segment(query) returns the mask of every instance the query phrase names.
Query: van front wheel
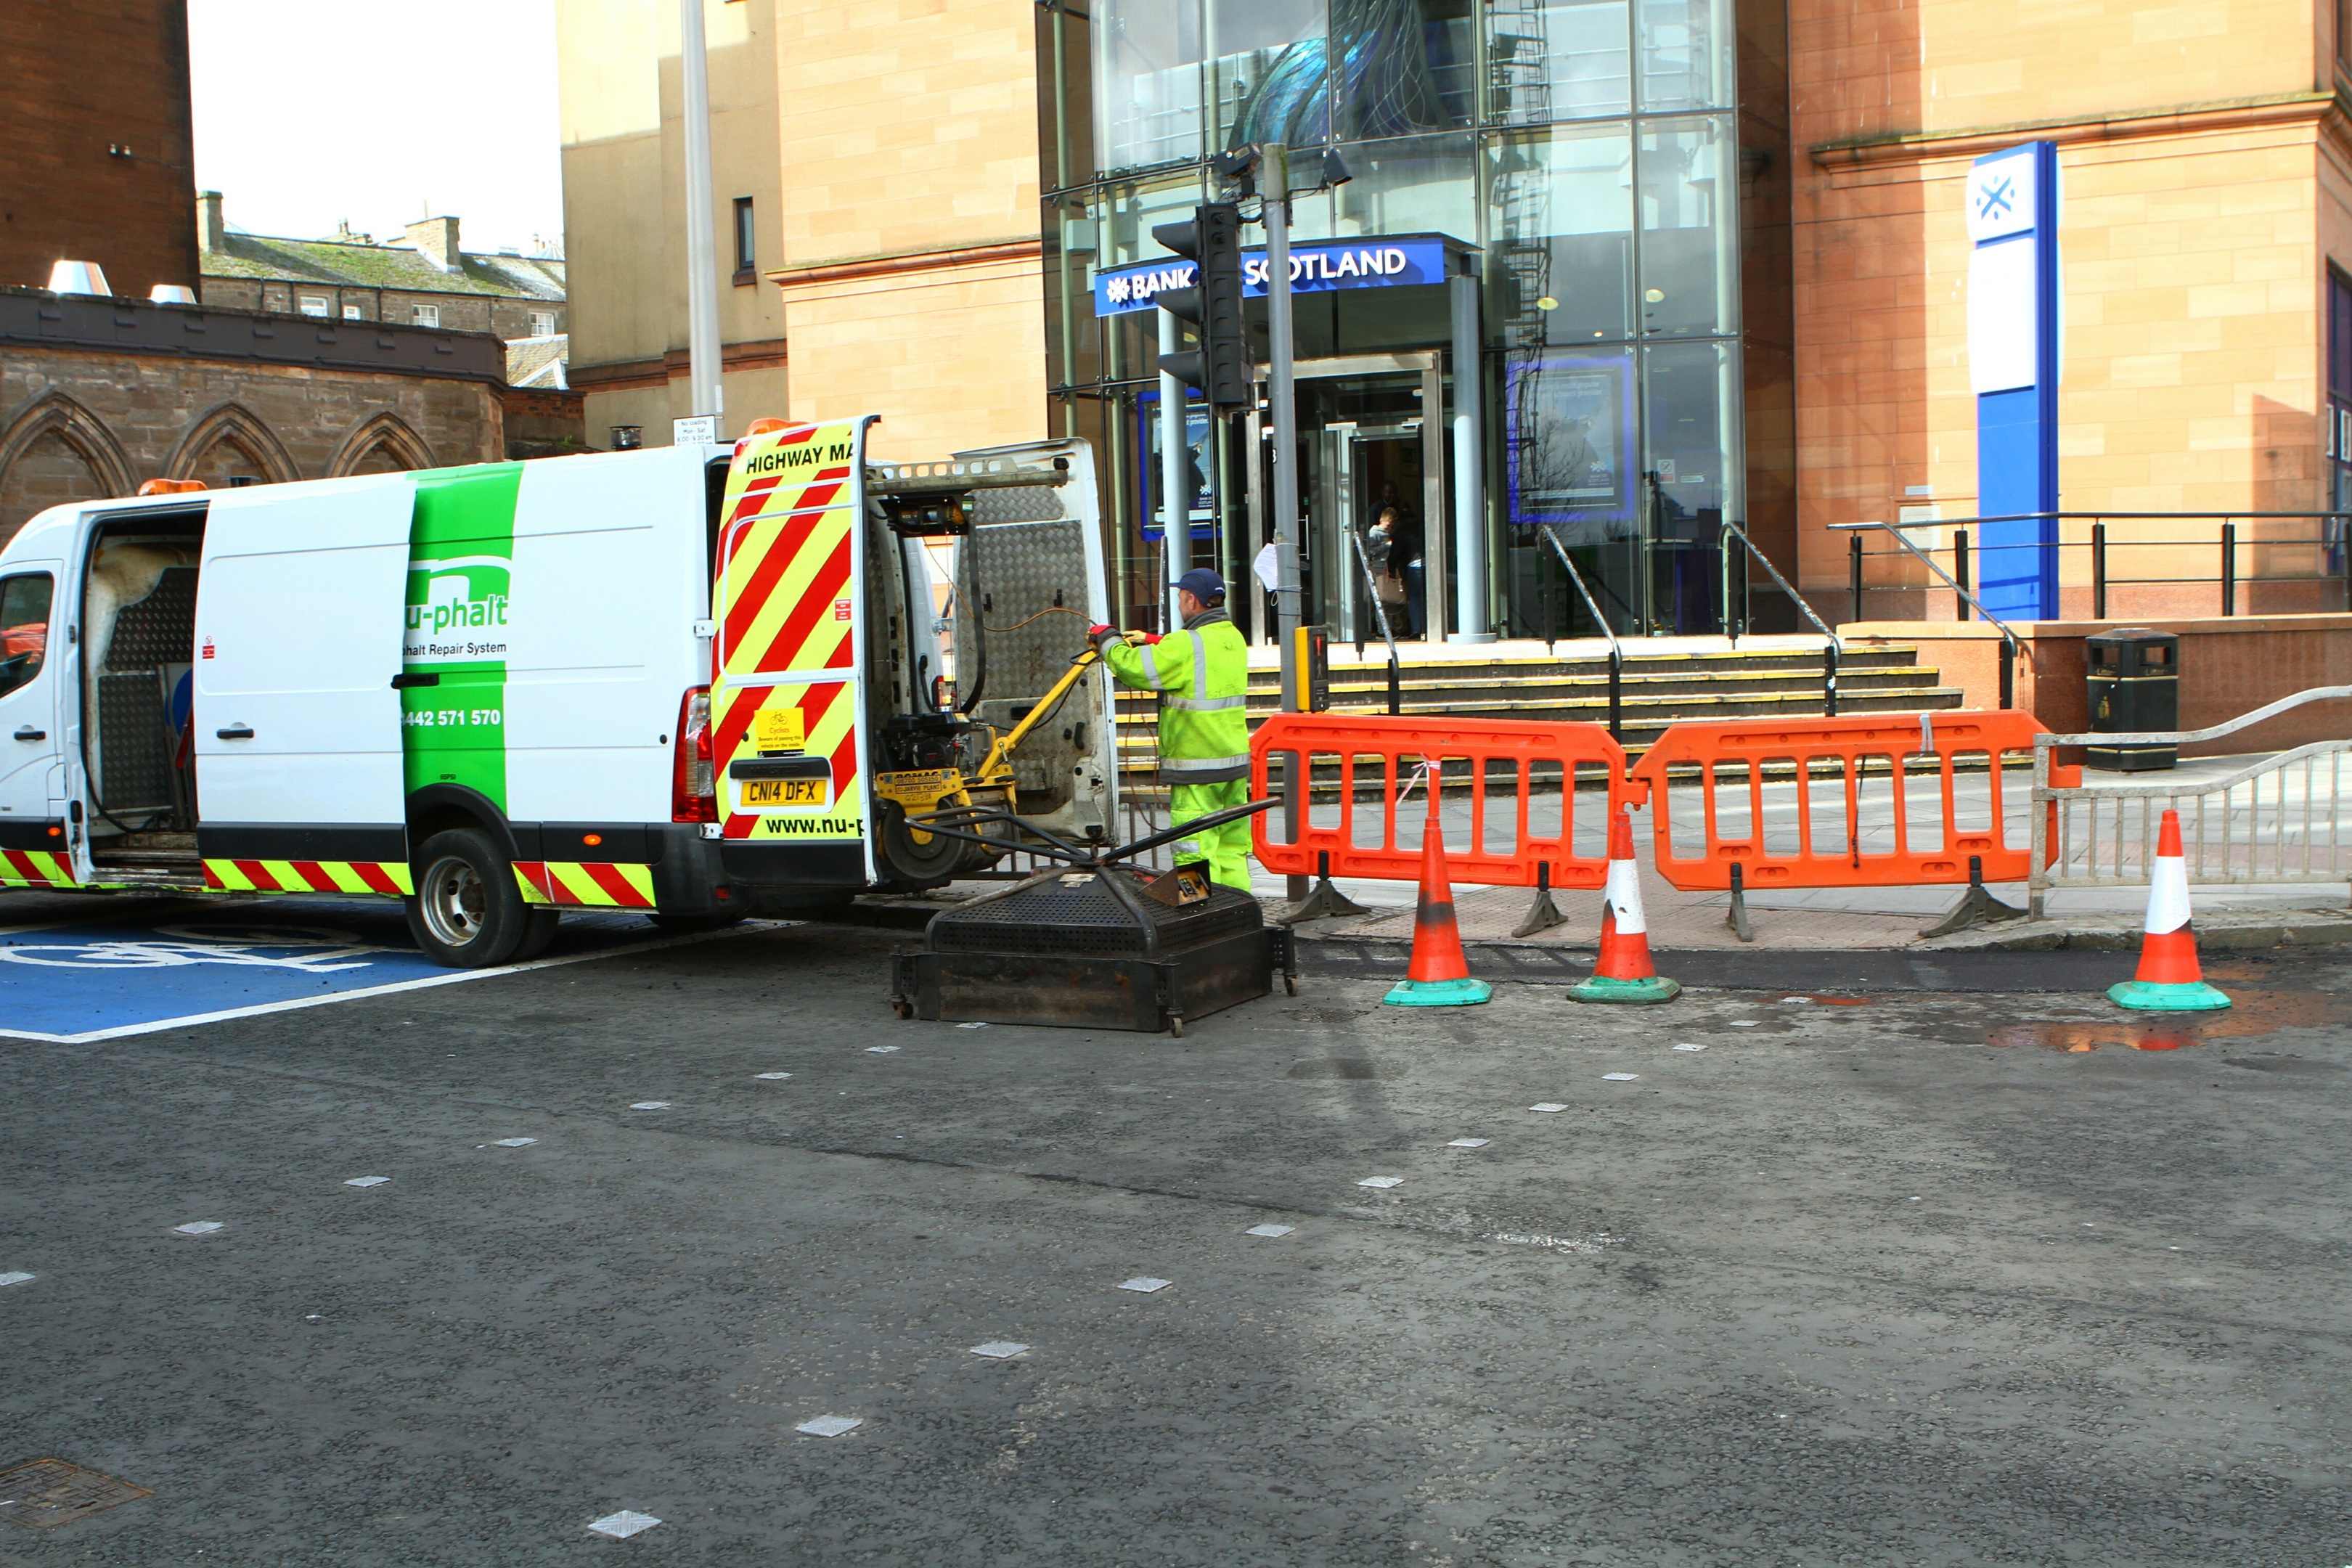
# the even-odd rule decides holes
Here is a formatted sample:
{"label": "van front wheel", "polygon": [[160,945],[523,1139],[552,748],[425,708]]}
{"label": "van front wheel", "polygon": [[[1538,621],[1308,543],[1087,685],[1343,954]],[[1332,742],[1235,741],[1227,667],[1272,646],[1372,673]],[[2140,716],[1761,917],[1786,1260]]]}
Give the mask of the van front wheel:
{"label": "van front wheel", "polygon": [[529,934],[529,910],[522,900],[511,866],[486,834],[470,828],[441,832],[426,841],[415,861],[416,893],[405,901],[409,930],[427,956],[443,966],[480,969],[510,961]]}

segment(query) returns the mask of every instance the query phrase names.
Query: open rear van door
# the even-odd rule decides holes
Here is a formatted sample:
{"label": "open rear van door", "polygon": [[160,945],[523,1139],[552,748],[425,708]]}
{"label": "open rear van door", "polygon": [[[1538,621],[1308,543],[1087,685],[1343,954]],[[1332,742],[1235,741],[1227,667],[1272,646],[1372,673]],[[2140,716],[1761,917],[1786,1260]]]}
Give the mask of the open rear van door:
{"label": "open rear van door", "polygon": [[253,487],[217,493],[211,500],[202,554],[195,625],[194,722],[199,806],[198,847],[205,859],[404,863],[407,860],[400,689],[415,479],[401,473],[293,487]]}

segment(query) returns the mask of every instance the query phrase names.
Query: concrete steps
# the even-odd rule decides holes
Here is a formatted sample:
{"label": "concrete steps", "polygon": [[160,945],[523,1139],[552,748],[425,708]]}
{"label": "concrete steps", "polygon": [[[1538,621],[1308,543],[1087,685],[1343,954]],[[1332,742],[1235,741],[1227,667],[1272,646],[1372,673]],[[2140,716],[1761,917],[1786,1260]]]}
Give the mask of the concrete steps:
{"label": "concrete steps", "polygon": [[[1820,715],[1822,710],[1822,658],[1818,647],[1761,647],[1750,649],[1647,653],[1629,649],[1621,679],[1622,742],[1628,752],[1639,755],[1674,721]],[[1414,658],[1407,654],[1399,677],[1402,714],[1607,723],[1608,665],[1606,657]],[[1959,689],[1940,684],[1937,670],[1916,663],[1917,648],[1897,645],[1847,651],[1839,670],[1840,712],[1847,714],[1957,709],[1963,700]],[[1336,648],[1330,692],[1333,711],[1377,714],[1387,711],[1386,663],[1357,663]],[[1156,700],[1150,693],[1120,693],[1118,739],[1123,773],[1139,774],[1154,765]],[[1254,721],[1279,709],[1278,672],[1253,669],[1247,707]]]}

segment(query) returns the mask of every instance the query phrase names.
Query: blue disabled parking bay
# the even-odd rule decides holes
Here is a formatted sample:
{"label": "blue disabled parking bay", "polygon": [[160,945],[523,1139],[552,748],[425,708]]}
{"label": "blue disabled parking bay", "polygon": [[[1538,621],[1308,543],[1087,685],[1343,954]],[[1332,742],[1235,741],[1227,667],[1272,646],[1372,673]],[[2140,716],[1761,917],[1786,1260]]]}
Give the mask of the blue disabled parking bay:
{"label": "blue disabled parking bay", "polygon": [[79,1043],[419,987],[451,984],[699,939],[661,936],[641,915],[596,912],[567,913],[554,945],[530,964],[471,971],[441,968],[418,952],[397,904],[294,898],[142,911],[110,921],[101,904],[87,918],[6,927],[7,900],[0,897],[0,1037]]}

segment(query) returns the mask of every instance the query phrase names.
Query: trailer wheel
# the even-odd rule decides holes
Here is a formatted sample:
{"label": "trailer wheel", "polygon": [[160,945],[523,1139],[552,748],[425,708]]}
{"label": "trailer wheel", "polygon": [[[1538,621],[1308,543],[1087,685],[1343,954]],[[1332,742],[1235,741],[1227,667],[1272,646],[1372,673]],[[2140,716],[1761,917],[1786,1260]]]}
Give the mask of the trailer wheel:
{"label": "trailer wheel", "polygon": [[428,957],[446,967],[481,968],[510,962],[529,935],[530,907],[523,902],[511,866],[486,833],[472,828],[438,833],[425,842],[415,860],[416,892],[404,901],[411,932]]}
{"label": "trailer wheel", "polygon": [[1284,977],[1286,994],[1295,998],[1298,994],[1297,975],[1294,973],[1286,973]]}
{"label": "trailer wheel", "polygon": [[1169,1032],[1171,1037],[1181,1038],[1183,1032],[1183,1019],[1180,1015],[1171,1014],[1169,1017]]}

